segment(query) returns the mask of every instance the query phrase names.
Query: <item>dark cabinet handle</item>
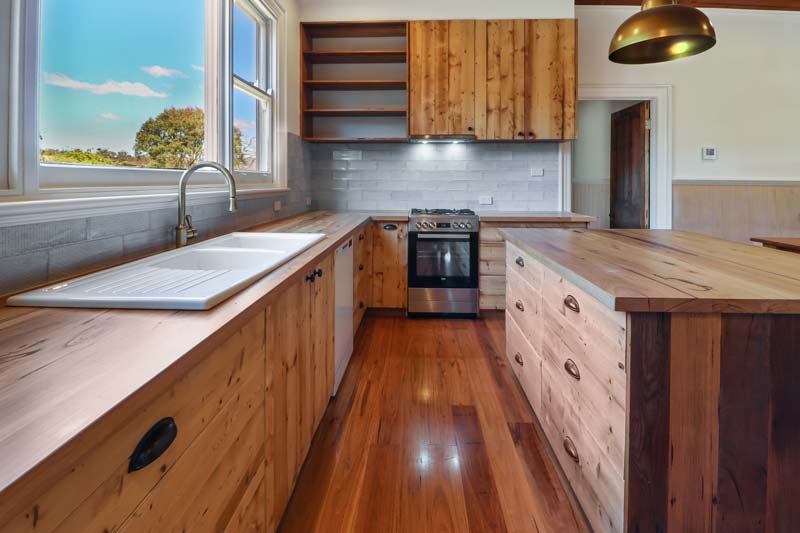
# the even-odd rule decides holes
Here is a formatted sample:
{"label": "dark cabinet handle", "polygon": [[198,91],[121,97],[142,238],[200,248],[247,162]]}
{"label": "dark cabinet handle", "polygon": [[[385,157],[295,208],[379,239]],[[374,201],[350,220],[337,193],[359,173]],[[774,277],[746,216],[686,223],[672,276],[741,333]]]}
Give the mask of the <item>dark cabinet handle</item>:
{"label": "dark cabinet handle", "polygon": [[525,308],[524,309],[524,305],[520,300],[516,300],[518,301],[514,304],[519,311],[524,312]]}
{"label": "dark cabinet handle", "polygon": [[524,136],[524,132],[520,131],[518,132],[518,136],[522,137]]}
{"label": "dark cabinet handle", "polygon": [[395,224],[387,224],[383,226],[383,229],[389,231],[394,231],[398,229],[398,226]]}
{"label": "dark cabinet handle", "polygon": [[534,132],[532,131],[531,131],[527,134],[532,138],[536,137],[534,136]]}
{"label": "dark cabinet handle", "polygon": [[473,128],[474,127],[471,126],[467,127],[467,130],[471,132],[472,130],[473,132]]}
{"label": "dark cabinet handle", "polygon": [[322,269],[318,269],[314,271],[314,275],[321,278],[323,276],[323,272]]}
{"label": "dark cabinet handle", "polygon": [[363,264],[359,264],[358,266],[358,270],[361,271],[365,270],[364,269],[364,265]]}
{"label": "dark cabinet handle", "polygon": [[358,239],[359,241],[363,241],[365,238],[364,234],[362,233],[360,233]]}
{"label": "dark cabinet handle", "polygon": [[177,435],[177,426],[173,418],[168,417],[159,421],[152,427],[148,430],[139,442],[131,455],[128,470],[129,473],[137,471],[149,465],[161,456],[169,447],[175,439]]}
{"label": "dark cabinet handle", "polygon": [[363,302],[359,302],[359,309],[363,309],[364,308],[364,304]]}
{"label": "dark cabinet handle", "polygon": [[514,357],[514,359],[520,366],[524,366],[524,361],[520,353],[518,352],[517,352]]}
{"label": "dark cabinet handle", "polygon": [[571,295],[567,295],[564,300],[564,304],[567,308],[576,313],[580,313],[580,306],[576,298]]}
{"label": "dark cabinet handle", "polygon": [[525,265],[523,258],[520,256],[516,258],[516,264],[520,266],[520,267],[524,267]]}
{"label": "dark cabinet handle", "polygon": [[567,359],[564,364],[564,367],[567,373],[576,380],[580,381],[581,377],[577,364],[571,359]]}
{"label": "dark cabinet handle", "polygon": [[314,282],[316,277],[316,273],[314,272],[311,273],[313,274],[307,274],[305,277],[305,281],[308,282]]}
{"label": "dark cabinet handle", "polygon": [[580,463],[579,455],[576,447],[574,443],[570,437],[566,436],[563,441],[563,445],[565,450],[570,457],[576,463]]}

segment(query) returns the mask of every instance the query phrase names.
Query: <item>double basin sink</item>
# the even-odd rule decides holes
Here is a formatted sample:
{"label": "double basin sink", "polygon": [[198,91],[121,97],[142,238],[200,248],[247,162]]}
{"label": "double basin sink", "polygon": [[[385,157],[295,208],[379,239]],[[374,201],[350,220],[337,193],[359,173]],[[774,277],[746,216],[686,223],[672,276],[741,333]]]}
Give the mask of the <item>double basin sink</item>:
{"label": "double basin sink", "polygon": [[245,288],[325,238],[325,234],[313,233],[231,233],[199,244],[166,252],[92,274],[14,296],[8,299],[7,304],[22,306],[191,310],[207,310]]}

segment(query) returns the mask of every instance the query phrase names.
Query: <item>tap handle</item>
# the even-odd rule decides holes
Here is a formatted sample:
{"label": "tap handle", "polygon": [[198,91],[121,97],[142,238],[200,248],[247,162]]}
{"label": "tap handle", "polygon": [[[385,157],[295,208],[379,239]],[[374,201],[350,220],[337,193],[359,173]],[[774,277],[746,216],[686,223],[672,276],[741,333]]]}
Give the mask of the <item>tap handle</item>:
{"label": "tap handle", "polygon": [[185,218],[185,223],[187,227],[186,230],[187,234],[187,238],[192,238],[197,236],[197,229],[193,227],[192,223],[192,219],[191,215],[187,214]]}

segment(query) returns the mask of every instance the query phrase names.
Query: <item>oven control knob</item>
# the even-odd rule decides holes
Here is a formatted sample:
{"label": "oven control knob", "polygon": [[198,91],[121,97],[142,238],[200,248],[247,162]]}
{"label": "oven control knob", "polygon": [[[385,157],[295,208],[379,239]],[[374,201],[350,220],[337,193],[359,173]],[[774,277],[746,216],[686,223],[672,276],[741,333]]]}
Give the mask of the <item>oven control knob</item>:
{"label": "oven control knob", "polygon": [[465,224],[462,222],[458,224],[458,226],[460,229],[464,229],[465,228]]}
{"label": "oven control knob", "polygon": [[427,229],[429,226],[428,222],[423,222],[422,225],[423,228]]}
{"label": "oven control knob", "polygon": [[423,225],[419,222],[415,222],[417,223],[415,225],[417,229],[420,229],[422,226]]}
{"label": "oven control knob", "polygon": [[473,228],[472,227],[472,224],[468,222],[466,224],[466,228],[469,229]]}

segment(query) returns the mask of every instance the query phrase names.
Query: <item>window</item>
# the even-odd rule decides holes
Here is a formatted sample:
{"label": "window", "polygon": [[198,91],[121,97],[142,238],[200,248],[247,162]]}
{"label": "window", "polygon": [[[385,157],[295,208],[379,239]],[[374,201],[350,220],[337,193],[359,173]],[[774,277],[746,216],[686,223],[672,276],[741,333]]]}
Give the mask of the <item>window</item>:
{"label": "window", "polygon": [[261,13],[252,2],[238,1],[233,6],[233,124],[234,168],[238,170],[271,173],[272,157],[272,81],[274,77],[271,71],[273,64],[271,51],[274,47],[272,40],[271,21]]}
{"label": "window", "polygon": [[[269,0],[145,0],[117,3],[111,8],[106,0],[38,0],[24,3],[20,58],[20,91],[25,109],[17,123],[23,156],[16,177],[24,181],[23,194],[74,192],[102,185],[105,192],[143,187],[174,186],[181,171],[202,159],[215,160],[235,170],[239,183],[254,187],[282,185],[276,174],[276,117],[278,32],[283,12]],[[218,183],[218,179],[209,172],[207,183]],[[204,183],[202,175],[194,183]]]}

